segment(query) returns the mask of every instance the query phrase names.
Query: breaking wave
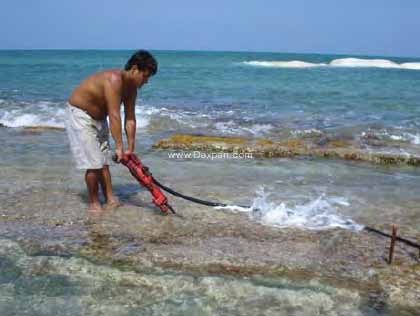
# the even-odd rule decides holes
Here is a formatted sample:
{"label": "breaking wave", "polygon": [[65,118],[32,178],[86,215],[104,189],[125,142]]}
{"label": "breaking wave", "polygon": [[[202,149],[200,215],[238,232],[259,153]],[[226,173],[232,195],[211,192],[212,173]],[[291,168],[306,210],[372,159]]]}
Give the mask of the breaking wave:
{"label": "breaking wave", "polygon": [[41,126],[45,127],[64,128],[64,122],[63,118],[65,114],[64,107],[53,102],[45,101],[41,101],[33,104],[22,101],[21,103],[12,105],[7,109],[0,111],[0,124],[7,127],[34,127]]}
{"label": "breaking wave", "polygon": [[255,66],[273,67],[286,68],[309,68],[314,67],[327,66],[327,64],[319,63],[321,64],[307,62],[299,61],[245,61],[244,64]]}
{"label": "breaking wave", "polygon": [[[223,135],[246,135],[257,136],[264,135],[270,131],[273,127],[273,125],[248,122],[248,123],[239,122],[229,119],[235,117],[235,111],[214,111],[206,113],[198,111],[192,111],[174,108],[158,107],[147,105],[137,105],[136,109],[137,127],[140,131],[146,129],[150,131],[164,131],[173,130],[194,131],[198,128],[209,133],[213,131],[219,132]],[[62,102],[39,101],[32,103],[27,102],[11,103],[7,104],[7,107],[0,109],[0,125],[12,128],[38,127],[49,128],[64,128],[65,112],[66,103]],[[121,115],[123,121],[124,119],[124,111],[121,109]]]}
{"label": "breaking wave", "polygon": [[225,122],[215,122],[214,127],[224,135],[238,135],[249,134],[254,136],[263,135],[267,133],[273,129],[273,126],[270,124],[254,124],[247,126],[237,123],[232,120]]}
{"label": "breaking wave", "polygon": [[387,140],[411,143],[411,144],[416,145],[420,145],[420,134],[416,133],[412,133],[405,131],[399,130],[389,131],[385,129],[381,129],[376,131],[372,130],[363,131],[360,136],[363,139],[368,139]]}
{"label": "breaking wave", "polygon": [[[64,128],[65,110],[66,105],[62,102],[39,101],[33,103],[25,102],[21,102],[14,104],[8,104],[8,107],[0,111],[0,124],[6,127],[14,128],[25,127],[43,127]],[[138,128],[146,128],[149,124],[150,118],[154,113],[159,113],[159,109],[152,107],[147,107],[141,106],[136,108],[137,124]]]}
{"label": "breaking wave", "polygon": [[[136,105],[137,128],[140,130],[149,129],[149,131],[162,131],[175,130],[194,131],[198,128],[208,132],[215,131],[225,135],[252,135],[252,136],[265,135],[274,127],[269,124],[265,124],[249,122],[243,123],[233,119],[235,116],[235,111],[218,111],[206,112],[194,111],[176,108],[157,107],[148,105]],[[66,103],[62,102],[39,101],[34,103],[26,102],[8,102],[6,107],[0,110],[0,125],[12,128],[39,127],[49,128],[64,128],[65,112]],[[122,120],[124,120],[124,112],[122,109],[121,114]]]}
{"label": "breaking wave", "polygon": [[348,58],[342,58],[333,60],[329,63],[313,63],[295,60],[291,61],[244,61],[243,64],[247,65],[265,67],[290,68],[302,68],[325,67],[351,67],[355,68],[360,67],[367,67],[386,68],[401,69],[420,70],[420,62],[415,62],[403,63],[399,64],[390,60],[382,59],[370,59]]}

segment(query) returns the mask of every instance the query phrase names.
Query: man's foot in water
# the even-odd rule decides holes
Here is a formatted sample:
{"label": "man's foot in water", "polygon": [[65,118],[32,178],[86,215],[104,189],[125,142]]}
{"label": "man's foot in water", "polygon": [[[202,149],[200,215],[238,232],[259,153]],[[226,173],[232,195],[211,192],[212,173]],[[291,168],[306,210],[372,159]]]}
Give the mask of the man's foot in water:
{"label": "man's foot in water", "polygon": [[90,203],[89,205],[88,212],[93,213],[91,214],[101,213],[103,210],[100,204],[101,203]]}
{"label": "man's foot in water", "polygon": [[117,197],[113,196],[112,198],[108,199],[105,205],[105,209],[110,210],[118,208],[120,205],[121,207],[121,203]]}

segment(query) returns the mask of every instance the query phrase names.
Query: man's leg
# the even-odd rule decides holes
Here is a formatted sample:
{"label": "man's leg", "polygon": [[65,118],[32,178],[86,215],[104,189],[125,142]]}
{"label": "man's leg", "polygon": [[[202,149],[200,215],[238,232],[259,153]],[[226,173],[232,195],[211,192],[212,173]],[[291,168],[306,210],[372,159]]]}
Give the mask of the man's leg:
{"label": "man's leg", "polygon": [[85,179],[88,191],[89,199],[89,211],[100,211],[102,210],[98,196],[98,186],[100,181],[101,175],[101,169],[87,169],[85,175]]}
{"label": "man's leg", "polygon": [[119,205],[119,200],[113,194],[112,187],[111,176],[108,165],[104,165],[104,166],[101,170],[100,184],[101,184],[102,191],[105,197],[106,203],[108,207],[115,207]]}

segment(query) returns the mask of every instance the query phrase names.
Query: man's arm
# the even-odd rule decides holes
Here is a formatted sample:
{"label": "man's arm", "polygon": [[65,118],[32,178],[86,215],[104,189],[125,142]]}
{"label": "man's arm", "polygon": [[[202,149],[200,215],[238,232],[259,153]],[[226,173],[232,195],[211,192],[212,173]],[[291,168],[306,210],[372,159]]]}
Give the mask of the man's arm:
{"label": "man's arm", "polygon": [[122,157],[123,149],[122,132],[121,130],[122,128],[120,110],[121,97],[122,91],[122,80],[119,76],[112,75],[109,79],[105,81],[105,96],[107,104],[107,108],[109,117],[111,134],[114,139],[116,148],[115,147],[115,151],[118,157],[118,162]]}
{"label": "man's arm", "polygon": [[135,106],[135,102],[137,95],[137,91],[134,92],[134,93],[125,99],[124,100],[125,122],[125,130],[127,137],[128,146],[128,150],[129,152],[133,152],[134,151],[135,143],[136,125]]}

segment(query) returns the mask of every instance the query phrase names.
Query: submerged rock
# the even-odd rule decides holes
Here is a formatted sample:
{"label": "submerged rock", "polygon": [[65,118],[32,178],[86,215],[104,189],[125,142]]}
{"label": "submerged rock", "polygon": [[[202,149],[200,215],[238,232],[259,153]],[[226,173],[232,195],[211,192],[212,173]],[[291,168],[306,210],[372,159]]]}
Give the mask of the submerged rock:
{"label": "submerged rock", "polygon": [[276,141],[269,139],[252,139],[237,137],[219,137],[195,135],[187,135],[177,134],[167,139],[160,140],[152,147],[159,149],[214,152],[247,153],[255,157],[261,158],[307,156],[326,158],[330,158],[369,162],[377,164],[392,165],[401,165],[420,166],[420,157],[409,155],[401,155],[389,153],[373,152],[367,151],[362,149],[353,142],[344,140],[332,140],[326,139],[316,142],[310,139],[292,139],[284,141]]}
{"label": "submerged rock", "polygon": [[[232,311],[244,305],[250,307],[256,301],[254,315],[263,308],[266,300],[257,298],[265,292],[267,301],[277,296],[279,301],[267,303],[269,308],[279,305],[282,309],[289,304],[280,297],[296,300],[297,307],[308,303],[307,309],[300,310],[299,315],[317,315],[317,308],[324,310],[326,315],[340,314],[338,306],[346,305],[345,309],[354,309],[350,314],[357,315],[359,308],[374,309],[381,315],[393,315],[389,310],[408,310],[407,315],[416,315],[411,311],[420,308],[420,272],[415,250],[398,243],[393,266],[386,263],[386,249],[388,240],[366,232],[357,233],[341,229],[317,231],[289,228],[279,229],[252,222],[246,216],[180,203],[176,209],[182,209],[181,216],[164,216],[144,206],[126,205],[113,212],[108,212],[82,220],[79,209],[46,208],[30,217],[0,218],[0,237],[7,238],[0,243],[0,250],[8,256],[0,266],[8,276],[7,283],[13,282],[20,275],[34,275],[15,285],[21,290],[27,287],[36,288],[54,284],[52,295],[63,295],[63,287],[71,287],[74,291],[73,296],[83,289],[92,294],[91,304],[102,304],[96,295],[96,291],[78,283],[93,277],[100,288],[107,287],[110,292],[131,289],[137,296],[140,291],[146,296],[150,288],[158,294],[150,296],[151,300],[159,299],[160,288],[166,284],[168,297],[177,291],[181,279],[187,288],[186,293],[197,290],[197,283],[203,285],[203,300],[212,299],[218,293],[231,293],[233,302]],[[114,303],[125,304],[133,297],[127,293],[126,297],[117,296],[122,300]],[[25,210],[14,209],[13,214],[25,213]],[[221,298],[215,305],[223,306],[225,301]],[[69,223],[76,220],[77,215],[80,219],[76,225]],[[122,283],[110,283],[120,278]],[[18,243],[6,241],[18,239]],[[53,216],[55,221],[47,220]],[[140,299],[138,307],[143,306]],[[63,225],[57,226],[57,220]]]}
{"label": "submerged rock", "polygon": [[25,132],[34,133],[39,133],[47,131],[64,131],[65,129],[61,127],[47,126],[26,126],[23,128]]}
{"label": "submerged rock", "polygon": [[[5,315],[37,314],[48,315],[117,315],[239,315],[311,315],[363,315],[370,302],[360,292],[349,289],[335,288],[324,284],[315,279],[294,282],[285,278],[271,279],[259,276],[248,278],[237,278],[207,275],[198,276],[187,273],[140,273],[130,270],[119,269],[104,265],[97,265],[85,259],[73,257],[67,258],[48,256],[29,256],[21,251],[21,247],[16,243],[6,239],[0,239],[0,256],[10,261],[10,265],[20,269],[22,276],[17,280],[13,280],[0,286],[1,303],[0,312]],[[20,254],[12,256],[10,252]]]}

